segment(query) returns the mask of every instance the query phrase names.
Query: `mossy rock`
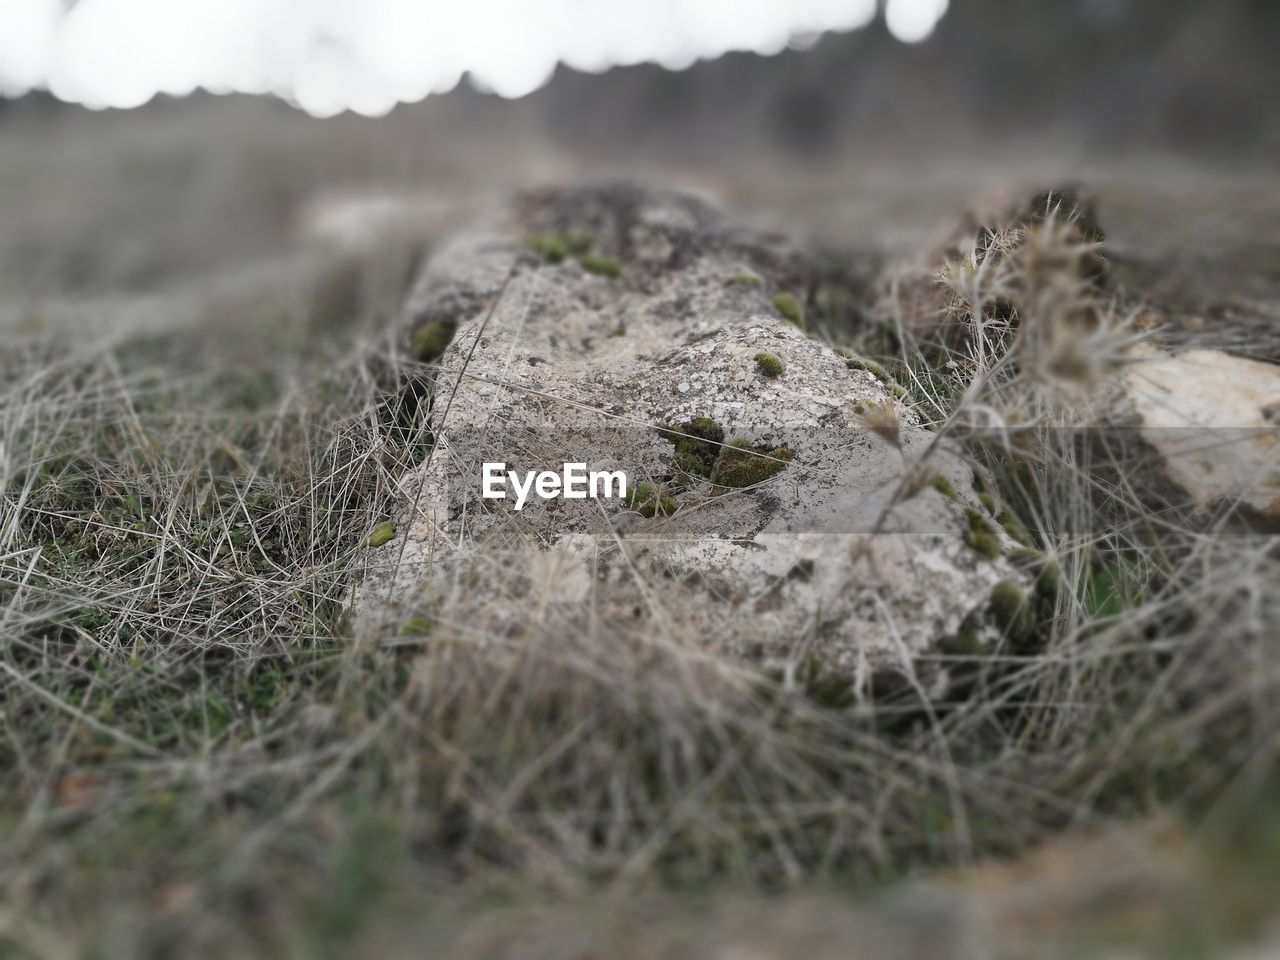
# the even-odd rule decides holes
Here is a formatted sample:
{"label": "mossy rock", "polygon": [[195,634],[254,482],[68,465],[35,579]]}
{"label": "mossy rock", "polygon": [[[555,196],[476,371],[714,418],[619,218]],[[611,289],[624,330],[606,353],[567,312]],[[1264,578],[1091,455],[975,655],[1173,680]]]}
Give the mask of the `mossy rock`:
{"label": "mossy rock", "polygon": [[1039,550],[1026,547],[1020,547],[1010,551],[1006,555],[1018,568],[1034,576],[1033,591],[1037,599],[1050,608],[1062,588],[1062,572],[1058,562]]}
{"label": "mossy rock", "polygon": [[643,517],[652,518],[659,516],[672,516],[679,510],[679,502],[668,495],[663,494],[639,506],[637,510]]}
{"label": "mossy rock", "polygon": [[422,363],[434,363],[441,357],[454,338],[458,324],[453,320],[429,320],[417,327],[412,334],[411,349],[414,359]]}
{"label": "mossy rock", "polygon": [[646,518],[652,518],[656,516],[670,516],[677,512],[679,505],[675,499],[668,495],[658,486],[647,481],[640,481],[630,492],[628,498],[628,505]]}
{"label": "mossy rock", "polygon": [[882,365],[875,361],[865,357],[860,356],[849,351],[845,351],[843,355],[847,354],[845,361],[846,368],[850,369],[867,371],[881,381],[889,381],[889,374]]}
{"label": "mossy rock", "polygon": [[653,484],[647,481],[641,481],[634,486],[628,493],[628,502],[630,506],[634,507],[650,500],[657,494],[657,487]]}
{"label": "mossy rock", "polygon": [[760,373],[771,379],[781,377],[785,371],[785,366],[781,358],[775,354],[767,352],[760,352],[753,357]]}
{"label": "mossy rock", "polygon": [[1027,595],[1015,584],[1007,580],[1001,580],[993,589],[989,599],[988,612],[994,625],[1016,646],[1024,646],[1035,637],[1037,624],[1034,607]]}
{"label": "mossy rock", "polygon": [[960,497],[954,486],[951,482],[945,475],[939,473],[934,475],[932,482],[934,489],[949,500],[958,503],[960,502]]}
{"label": "mossy rock", "polygon": [[988,560],[994,560],[1002,554],[1002,545],[999,537],[994,527],[981,513],[970,507],[965,511],[968,522],[968,529],[965,535],[965,541],[967,545]]}
{"label": "mossy rock", "polygon": [[725,437],[724,429],[714,420],[706,417],[700,417],[665,432],[665,436],[675,447],[673,462],[679,471],[703,479],[709,478]]}
{"label": "mossy rock", "polygon": [[746,488],[759,484],[781,472],[792,458],[792,452],[784,446],[779,448],[755,447],[745,438],[738,438],[723,447],[715,462],[710,479],[714,485],[729,488]]}

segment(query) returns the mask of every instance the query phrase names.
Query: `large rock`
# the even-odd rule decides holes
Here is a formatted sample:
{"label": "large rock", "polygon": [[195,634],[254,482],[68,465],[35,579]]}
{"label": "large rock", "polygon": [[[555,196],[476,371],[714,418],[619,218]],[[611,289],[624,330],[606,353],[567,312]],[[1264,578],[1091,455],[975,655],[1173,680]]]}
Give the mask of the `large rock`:
{"label": "large rock", "polygon": [[[441,327],[457,331],[440,360],[430,419],[438,445],[428,462],[402,476],[396,539],[372,550],[357,605],[368,615],[411,607],[427,595],[466,590],[476,597],[471,627],[498,633],[518,631],[535,608],[607,628],[649,620],[702,648],[774,666],[816,663],[861,678],[880,666],[908,667],[958,633],[996,640],[983,615],[996,584],[1021,577],[996,549],[1014,546],[997,525],[978,518],[973,475],[895,394],[901,392],[784,319],[773,299],[804,269],[803,256],[783,241],[734,226],[704,202],[682,195],[615,187],[541,196],[493,213],[432,260],[409,307],[418,343],[434,346]],[[583,460],[593,469],[625,469],[643,500],[532,500],[518,513],[509,501],[481,499],[481,463],[502,460],[521,471]],[[782,360],[782,375],[768,377],[755,358],[765,352]],[[592,254],[577,258],[588,237]]]}

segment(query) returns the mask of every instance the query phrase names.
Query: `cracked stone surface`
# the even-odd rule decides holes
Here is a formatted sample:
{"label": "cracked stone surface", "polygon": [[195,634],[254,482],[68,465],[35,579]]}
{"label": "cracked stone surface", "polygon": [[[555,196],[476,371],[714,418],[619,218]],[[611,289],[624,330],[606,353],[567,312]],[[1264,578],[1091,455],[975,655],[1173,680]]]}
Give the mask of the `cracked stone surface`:
{"label": "cracked stone surface", "polygon": [[[983,611],[995,583],[1021,577],[1003,557],[986,561],[965,544],[966,507],[978,508],[971,469],[944,447],[884,382],[782,318],[770,298],[804,281],[806,257],[786,240],[737,226],[698,198],[626,186],[535,196],[485,214],[431,260],[408,306],[409,326],[442,319],[457,323],[457,334],[439,364],[430,421],[438,443],[430,461],[401,476],[396,540],[372,550],[355,606],[369,617],[468,585],[485,631],[517,631],[532,597],[572,619],[574,609],[604,626],[650,618],[711,650],[775,668],[810,661],[863,677],[879,666],[912,664]],[[647,516],[624,500],[538,500],[516,513],[512,502],[481,499],[481,463],[501,460],[515,469],[558,469],[565,460],[627,473],[633,485],[646,480],[674,500],[675,513]],[[758,451],[789,451],[789,463],[753,487],[726,489],[675,465],[675,446],[661,428],[681,428],[697,418],[712,418],[723,430],[723,442],[746,440]],[[592,249],[621,265],[616,279],[590,272],[571,255],[552,264],[530,249],[529,237],[550,231],[565,237],[591,237]],[[775,380],[762,375],[753,357],[762,351],[781,357],[786,372]],[[940,472],[960,494],[956,502],[940,494],[931,482]]]}

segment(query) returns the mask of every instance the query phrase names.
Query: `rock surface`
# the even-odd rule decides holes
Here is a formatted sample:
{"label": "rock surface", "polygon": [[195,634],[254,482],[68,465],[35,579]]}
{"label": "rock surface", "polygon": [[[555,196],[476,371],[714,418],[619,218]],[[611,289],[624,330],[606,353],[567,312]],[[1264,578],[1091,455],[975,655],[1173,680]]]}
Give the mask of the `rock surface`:
{"label": "rock surface", "polygon": [[[980,629],[992,588],[1020,576],[1003,556],[988,560],[965,542],[977,501],[971,468],[943,447],[890,385],[785,320],[773,301],[804,268],[803,255],[784,241],[737,227],[701,200],[678,194],[609,187],[539,196],[491,213],[432,259],[408,307],[414,325],[444,324],[457,332],[440,359],[430,421],[438,445],[428,461],[402,476],[396,540],[372,550],[357,605],[365,615],[408,606],[460,583],[486,597],[476,608],[485,631],[519,631],[533,597],[609,627],[651,618],[710,651],[782,668],[812,661],[854,677],[925,661],[962,628],[996,641],[993,628]],[[632,499],[532,500],[518,513],[511,502],[481,499],[481,463],[503,461],[515,469],[556,469],[566,460],[629,474]],[[782,360],[782,376],[768,377],[754,358],[764,352]],[[991,537],[1007,548],[1013,543],[992,523]]]}
{"label": "rock surface", "polygon": [[1240,504],[1267,522],[1280,522],[1280,366],[1231,355],[1217,350],[1194,349],[1175,354],[1144,346],[1134,350],[1123,382],[1122,419],[1136,420],[1141,438],[1155,452],[1163,478],[1185,493],[1194,511],[1202,514],[1217,506]]}

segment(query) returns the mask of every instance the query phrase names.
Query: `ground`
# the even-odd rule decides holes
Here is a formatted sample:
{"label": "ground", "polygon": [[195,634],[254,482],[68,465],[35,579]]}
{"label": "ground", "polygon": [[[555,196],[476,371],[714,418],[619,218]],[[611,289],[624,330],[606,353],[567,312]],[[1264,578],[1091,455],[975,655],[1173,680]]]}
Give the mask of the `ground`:
{"label": "ground", "polygon": [[[347,614],[352,577],[394,505],[398,455],[420,439],[421,396],[398,344],[406,295],[424,253],[496,196],[518,187],[629,177],[710,193],[724,207],[830,255],[852,302],[848,345],[893,364],[902,357],[878,335],[876,284],[940,246],[966,213],[1069,179],[1094,200],[1123,300],[1159,317],[1161,337],[1274,362],[1280,306],[1280,195],[1272,172],[1176,153],[1092,158],[1043,142],[1031,154],[827,162],[744,150],[714,163],[581,149],[499,118],[462,134],[450,107],[430,105],[374,128],[349,119],[321,126],[269,102],[203,100],[120,116],[56,112],[9,119],[0,171],[0,428],[0,636],[0,944],[22,956],[390,954],[437,942],[458,956],[587,956],[623,941],[635,956],[680,956],[713,945],[838,956],[865,937],[868,952],[916,956],[971,943],[974,955],[1024,955],[1029,938],[1049,956],[1121,947],[1163,956],[1174,936],[1204,957],[1274,938],[1273,820],[1275,540],[1248,531],[1228,540],[1181,527],[1151,544],[1133,511],[1083,530],[1026,524],[1060,560],[1065,585],[1043,648],[970,680],[980,695],[942,711],[865,714],[817,678],[755,689],[732,709],[701,676],[676,685],[661,653],[632,673],[633,651],[573,636],[543,658],[440,643],[435,619],[407,619],[393,637],[362,633]],[[1084,464],[1059,459],[1034,482],[1055,502],[1092,503]],[[529,625],[530,638],[555,632],[552,620]],[[1134,850],[1117,880],[1114,850]]]}

